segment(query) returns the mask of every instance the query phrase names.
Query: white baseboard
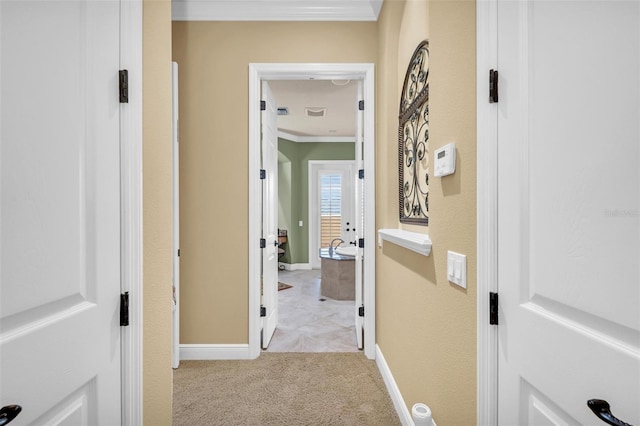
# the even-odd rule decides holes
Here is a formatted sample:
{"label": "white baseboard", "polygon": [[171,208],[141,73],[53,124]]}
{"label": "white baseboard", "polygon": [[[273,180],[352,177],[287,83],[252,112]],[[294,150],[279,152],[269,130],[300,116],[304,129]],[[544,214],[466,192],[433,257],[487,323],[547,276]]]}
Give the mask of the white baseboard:
{"label": "white baseboard", "polygon": [[414,426],[414,422],[397,385],[382,353],[379,346],[376,344],[376,363],[392,400],[394,406],[403,426]]}
{"label": "white baseboard", "polygon": [[251,359],[248,344],[180,344],[180,360],[230,360]]}
{"label": "white baseboard", "polygon": [[312,269],[311,264],[307,263],[288,264],[286,263],[280,263],[278,264],[284,266],[285,270],[289,271],[302,270],[310,270]]}

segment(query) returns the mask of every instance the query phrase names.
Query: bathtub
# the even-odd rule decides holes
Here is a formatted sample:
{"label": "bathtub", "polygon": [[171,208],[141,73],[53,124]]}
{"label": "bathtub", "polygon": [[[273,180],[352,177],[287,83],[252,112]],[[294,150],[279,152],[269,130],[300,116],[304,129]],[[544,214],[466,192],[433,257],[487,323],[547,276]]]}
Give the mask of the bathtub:
{"label": "bathtub", "polygon": [[[355,247],[339,247],[332,251],[327,248],[320,249],[321,267],[321,294],[326,297],[336,300],[355,300]],[[352,252],[348,251],[343,251],[339,249],[354,249],[353,254],[346,254]]]}

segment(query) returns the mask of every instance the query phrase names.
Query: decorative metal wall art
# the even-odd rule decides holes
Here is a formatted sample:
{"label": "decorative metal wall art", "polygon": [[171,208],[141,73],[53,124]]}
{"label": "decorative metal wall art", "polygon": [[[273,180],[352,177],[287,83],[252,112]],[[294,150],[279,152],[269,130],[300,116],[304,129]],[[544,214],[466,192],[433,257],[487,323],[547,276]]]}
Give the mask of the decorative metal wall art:
{"label": "decorative metal wall art", "polygon": [[429,70],[429,58],[428,41],[424,40],[417,47],[410,61],[405,77],[400,101],[399,116],[399,143],[398,147],[399,155],[399,210],[400,222],[424,225],[428,225],[429,163],[429,82],[428,78]]}

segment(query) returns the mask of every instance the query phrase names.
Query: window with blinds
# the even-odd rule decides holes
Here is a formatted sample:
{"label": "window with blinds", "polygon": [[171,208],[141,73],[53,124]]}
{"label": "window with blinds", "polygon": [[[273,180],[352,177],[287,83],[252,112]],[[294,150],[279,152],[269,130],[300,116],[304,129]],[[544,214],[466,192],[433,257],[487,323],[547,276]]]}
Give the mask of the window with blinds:
{"label": "window with blinds", "polygon": [[341,237],[342,209],[342,174],[321,174],[320,179],[320,217],[321,221],[320,232],[320,239],[321,247],[328,247],[333,239]]}

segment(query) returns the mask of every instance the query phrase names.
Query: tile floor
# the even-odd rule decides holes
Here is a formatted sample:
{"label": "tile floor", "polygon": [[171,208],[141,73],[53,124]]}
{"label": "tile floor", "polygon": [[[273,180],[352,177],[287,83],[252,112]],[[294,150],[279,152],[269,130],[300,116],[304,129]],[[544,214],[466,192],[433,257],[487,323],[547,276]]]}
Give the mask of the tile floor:
{"label": "tile floor", "polygon": [[[279,281],[294,286],[278,292],[279,314],[278,326],[267,351],[272,352],[358,352],[355,332],[354,301],[339,301],[321,296],[320,289],[320,270],[302,270],[298,271],[279,271]],[[321,297],[327,300],[320,301]]]}

